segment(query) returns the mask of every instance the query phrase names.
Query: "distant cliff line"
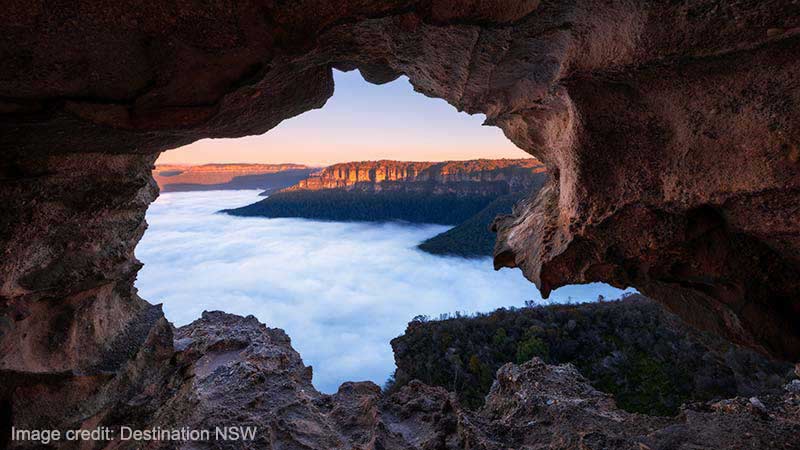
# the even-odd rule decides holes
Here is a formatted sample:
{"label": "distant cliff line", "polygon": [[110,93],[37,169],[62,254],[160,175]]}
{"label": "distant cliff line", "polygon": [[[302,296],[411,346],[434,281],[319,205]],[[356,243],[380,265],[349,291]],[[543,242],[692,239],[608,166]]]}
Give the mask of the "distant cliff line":
{"label": "distant cliff line", "polygon": [[154,167],[152,174],[162,192],[214,190],[249,189],[259,189],[271,192],[291,186],[304,179],[312,173],[314,169],[302,164],[288,163],[272,164],[216,163],[193,166],[181,164],[159,164]]}
{"label": "distant cliff line", "polygon": [[420,190],[425,190],[424,184],[431,185],[457,183],[499,183],[507,186],[510,192],[524,188],[532,173],[540,173],[545,171],[544,165],[534,158],[519,159],[482,159],[462,161],[426,162],[386,160],[337,163],[314,173],[309,177],[284,190],[286,191],[336,189],[398,189],[411,183],[420,183]]}

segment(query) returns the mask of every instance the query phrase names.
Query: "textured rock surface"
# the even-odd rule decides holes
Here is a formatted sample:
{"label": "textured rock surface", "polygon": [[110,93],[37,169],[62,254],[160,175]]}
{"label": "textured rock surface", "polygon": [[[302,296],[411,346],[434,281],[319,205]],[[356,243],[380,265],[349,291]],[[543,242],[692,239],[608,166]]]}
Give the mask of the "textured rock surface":
{"label": "textured rock surface", "polygon": [[36,373],[55,373],[67,371],[92,372],[97,368],[111,369],[134,355],[138,344],[143,341],[149,329],[163,315],[150,311],[153,307],[136,295],[133,282],[141,264],[134,258],[134,247],[145,230],[144,214],[147,206],[157,195],[157,187],[147,172],[142,170],[151,164],[155,155],[96,155],[72,154],[33,160],[20,160],[2,166],[0,197],[3,212],[0,216],[0,309],[2,316],[0,323],[0,369]]}
{"label": "textured rock surface", "polygon": [[[11,423],[73,426],[148,418],[148,397],[171,396],[186,383],[162,383],[172,355],[164,317],[137,296],[132,283],[139,265],[132,252],[144,228],[144,213],[156,190],[149,173],[158,152],[207,137],[233,137],[265,132],[285,119],[323,105],[333,90],[331,69],[359,69],[368,81],[382,83],[405,73],[419,92],[444,99],[467,113],[483,113],[515,143],[544,162],[552,179],[539,195],[496,224],[500,237],[494,264],[518,267],[545,292],[568,283],[595,281],[634,286],[697,325],[764,352],[796,361],[800,355],[800,223],[797,219],[800,202],[800,87],[800,3],[792,0],[687,0],[670,2],[614,0],[595,2],[517,0],[327,1],[207,3],[39,2],[8,0],[0,24],[0,368],[0,423],[5,431]],[[436,390],[418,397],[411,391],[396,408],[409,440],[432,447],[494,448],[495,431],[488,437],[472,421],[487,420],[511,442],[523,442],[529,416],[510,417],[514,403],[498,404],[496,416],[471,418]],[[687,411],[684,422],[658,430],[648,423],[622,431],[650,430],[653,440],[681,429],[687,442],[707,443],[716,429],[756,448],[769,448],[769,441],[746,440],[743,430],[768,440],[784,429],[784,422],[757,422],[734,405],[729,417],[706,411]],[[370,386],[350,385],[337,418],[351,431],[331,438],[367,447],[402,448],[370,414],[358,416],[356,406],[368,408],[378,393]],[[327,439],[298,400],[298,420],[276,428],[278,442]],[[629,447],[631,436],[607,437],[618,429],[609,424],[609,433],[556,434],[597,448],[613,437]],[[530,377],[510,375],[498,392],[510,392]],[[527,402],[524,396],[498,402]],[[631,420],[612,413],[607,420]]]}
{"label": "textured rock surface", "polygon": [[[86,2],[76,5],[50,5],[10,0],[0,23],[0,160],[4,183],[40,183],[26,174],[84,163],[80,188],[90,199],[105,197],[99,174],[87,172],[139,154],[139,166],[116,179],[121,187],[136,182],[148,172],[147,156],[205,137],[233,137],[267,131],[286,118],[323,105],[333,90],[331,68],[359,69],[368,80],[380,84],[405,73],[420,93],[445,99],[463,111],[487,114],[487,123],[501,127],[510,139],[545,163],[552,178],[548,186],[511,216],[498,222],[497,266],[517,266],[546,293],[563,284],[597,281],[634,286],[655,299],[665,299],[665,291],[682,293],[667,305],[694,324],[770,354],[795,361],[800,355],[800,236],[797,206],[800,202],[800,152],[798,67],[800,4],[791,0],[725,2],[717,0],[580,2],[520,0],[486,1],[414,0],[273,3],[155,4],[134,8],[124,3]],[[27,287],[19,284],[30,255],[5,251],[3,265],[16,267],[1,282],[4,300],[47,288],[47,280],[30,278]],[[4,206],[4,222],[22,223],[24,214],[44,214],[49,202],[17,203]],[[104,261],[79,261],[70,250],[62,272],[86,278]],[[41,251],[32,261],[57,253],[42,229],[28,236],[28,245]],[[78,255],[90,247],[104,248],[102,239],[86,236],[69,239]],[[104,206],[128,210],[132,204],[121,194]],[[19,245],[9,241],[4,232],[4,248]],[[129,227],[114,231],[128,236]]]}
{"label": "textured rock surface", "polygon": [[[170,401],[172,406],[159,410],[157,418],[176,417],[171,426],[204,427],[222,425],[253,425],[259,428],[256,448],[315,448],[413,449],[600,448],[688,448],[791,448],[800,426],[796,408],[800,407],[800,396],[787,390],[785,395],[761,400],[764,410],[753,409],[750,399],[734,399],[718,403],[693,405],[674,418],[656,418],[621,412],[609,396],[594,390],[571,365],[548,366],[537,359],[520,366],[509,364],[500,369],[485,408],[477,412],[466,411],[444,390],[415,382],[386,398],[373,383],[344,383],[335,395],[319,394],[311,385],[311,369],[305,367],[282,330],[268,329],[251,317],[246,318],[214,312],[174,333],[180,349],[178,360],[188,365],[186,382],[192,387],[180,390],[188,396]],[[210,447],[225,448],[220,442]],[[170,422],[154,422],[163,426]]]}
{"label": "textured rock surface", "polygon": [[[201,319],[174,331],[176,354],[160,360],[159,380],[146,379],[143,372],[129,370],[125,381],[135,383],[134,395],[105,398],[96,390],[97,380],[91,377],[77,379],[47,393],[60,396],[58,404],[34,401],[38,415],[15,415],[14,425],[21,428],[51,423],[63,414],[69,425],[107,426],[115,430],[120,424],[142,429],[211,429],[228,426],[256,427],[255,438],[247,442],[218,440],[183,442],[165,440],[147,443],[145,448],[296,449],[509,449],[568,448],[572,449],[713,448],[793,449],[800,426],[800,394],[789,389],[781,396],[758,399],[733,399],[715,403],[692,405],[673,418],[657,418],[627,413],[616,408],[612,398],[593,389],[571,365],[549,366],[536,359],[520,366],[509,364],[501,368],[484,408],[476,412],[466,411],[446,390],[413,382],[391,396],[384,396],[376,385],[367,382],[343,384],[335,395],[320,394],[311,386],[311,368],[305,366],[283,330],[267,328],[251,316],[246,318],[218,312],[205,312]],[[143,443],[116,441],[86,445],[80,448],[140,448]],[[37,385],[16,389],[14,400],[42,392],[44,381]],[[58,448],[78,448],[77,444],[62,443]],[[112,402],[99,409],[100,400]]]}

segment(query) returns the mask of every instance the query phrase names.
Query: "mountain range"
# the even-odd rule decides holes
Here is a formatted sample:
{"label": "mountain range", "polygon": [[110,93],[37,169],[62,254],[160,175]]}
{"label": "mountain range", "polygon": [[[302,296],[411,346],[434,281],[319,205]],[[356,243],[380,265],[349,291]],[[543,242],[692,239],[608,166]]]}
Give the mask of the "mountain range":
{"label": "mountain range", "polygon": [[187,165],[171,164],[155,165],[152,174],[162,192],[246,189],[260,189],[270,192],[291,186],[308,177],[314,170],[310,167],[300,164],[219,164]]}

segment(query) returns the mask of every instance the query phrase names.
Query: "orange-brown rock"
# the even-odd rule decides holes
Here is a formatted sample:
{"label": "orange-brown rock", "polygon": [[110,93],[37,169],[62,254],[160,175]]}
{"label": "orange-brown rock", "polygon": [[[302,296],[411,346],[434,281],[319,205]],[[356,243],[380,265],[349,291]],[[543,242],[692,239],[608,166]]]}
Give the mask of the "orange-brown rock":
{"label": "orange-brown rock", "polygon": [[[38,2],[6,0],[0,24],[0,362],[3,377],[23,384],[2,383],[0,422],[3,428],[34,413],[36,405],[17,396],[25,382],[40,399],[42,392],[70,392],[65,385],[98,386],[103,394],[69,411],[90,424],[99,410],[119,394],[121,385],[104,383],[104,377],[154,380],[159,369],[163,323],[136,294],[133,283],[139,265],[132,252],[144,229],[144,212],[156,193],[150,171],[158,153],[206,137],[234,137],[265,132],[286,119],[324,104],[333,92],[332,69],[359,69],[368,81],[381,84],[404,74],[421,94],[442,98],[468,113],[482,113],[515,143],[542,161],[551,177],[549,185],[495,225],[500,233],[495,265],[517,267],[545,293],[564,284],[600,281],[633,286],[673,309],[686,320],[771,355],[796,361],[800,356],[800,85],[800,3],[793,0],[563,1],[405,0],[369,1],[223,2]],[[429,430],[463,422],[463,415],[447,415],[449,422],[425,423]],[[688,428],[686,436],[702,436],[703,428]],[[445,446],[447,433],[435,441]]]}
{"label": "orange-brown rock", "polygon": [[[1,36],[0,123],[3,179],[16,180],[29,175],[17,167],[50,168],[67,154],[90,162],[117,154],[153,154],[205,137],[233,137],[265,132],[285,119],[323,105],[333,90],[331,69],[360,69],[367,80],[380,84],[406,74],[417,91],[444,99],[468,113],[483,113],[515,143],[544,162],[553,179],[513,217],[498,222],[497,266],[517,266],[546,293],[563,284],[597,281],[634,286],[657,300],[664,290],[683,292],[669,307],[693,323],[770,354],[791,359],[800,358],[800,228],[796,209],[800,199],[797,62],[800,4],[790,0],[725,2],[716,0],[582,2],[409,0],[371,1],[210,4],[188,7],[176,4],[131,8],[124,3],[84,2],[76,9],[12,0],[5,5]],[[3,296],[22,291],[16,278],[5,277]],[[10,222],[22,218],[4,213]]]}
{"label": "orange-brown rock", "polygon": [[463,190],[465,186],[475,185],[474,189],[491,189],[501,186],[508,190],[519,191],[530,188],[536,179],[535,174],[545,172],[544,166],[534,158],[520,159],[476,160],[436,162],[414,162],[386,160],[339,163],[325,168],[286,190],[319,190],[323,189],[370,190],[414,189],[414,185],[419,186],[418,190],[433,191]]}
{"label": "orange-brown rock", "polygon": [[291,170],[307,169],[307,166],[299,164],[239,164],[215,164],[193,165],[169,164],[157,164],[153,170],[153,177],[161,189],[165,184],[180,183],[186,183],[206,185],[228,183],[236,177],[252,175],[267,174]]}

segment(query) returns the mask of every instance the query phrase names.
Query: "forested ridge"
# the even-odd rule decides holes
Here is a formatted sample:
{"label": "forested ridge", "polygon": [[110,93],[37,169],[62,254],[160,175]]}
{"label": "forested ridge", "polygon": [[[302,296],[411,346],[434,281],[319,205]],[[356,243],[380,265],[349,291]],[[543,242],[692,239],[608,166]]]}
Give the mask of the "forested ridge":
{"label": "forested ridge", "polygon": [[717,337],[693,331],[656,303],[637,294],[618,301],[505,309],[470,317],[452,317],[434,321],[422,316],[409,323],[406,332],[392,341],[397,370],[385,387],[391,392],[415,379],[454,391],[462,404],[475,408],[481,406],[498,368],[508,362],[522,363],[536,356],[552,364],[571,363],[598,389],[614,395],[618,405],[628,411],[659,415],[674,415],[682,403],[732,397],[737,395],[746,396],[779,391],[791,374],[791,365],[772,361],[752,351],[738,347]]}
{"label": "forested ridge", "polygon": [[511,213],[515,204],[528,194],[523,192],[517,192],[504,195],[497,198],[476,214],[451,229],[430,238],[420,244],[418,248],[431,254],[460,256],[468,258],[475,257],[485,257],[492,256],[496,235],[490,229],[491,224],[498,215]]}
{"label": "forested ridge", "polygon": [[447,193],[441,194],[432,194],[424,192],[392,191],[373,192],[341,189],[326,189],[313,191],[303,190],[278,192],[259,202],[241,208],[222,210],[226,213],[241,216],[257,216],[273,218],[290,217],[336,221],[405,221],[417,223],[458,224],[466,220],[481,210],[495,199],[496,195],[473,193],[464,195]]}

